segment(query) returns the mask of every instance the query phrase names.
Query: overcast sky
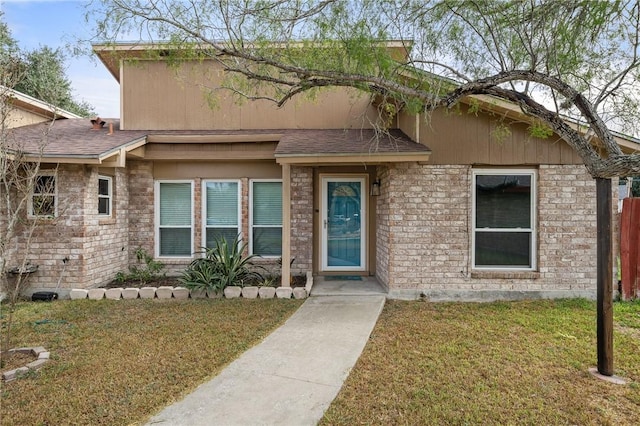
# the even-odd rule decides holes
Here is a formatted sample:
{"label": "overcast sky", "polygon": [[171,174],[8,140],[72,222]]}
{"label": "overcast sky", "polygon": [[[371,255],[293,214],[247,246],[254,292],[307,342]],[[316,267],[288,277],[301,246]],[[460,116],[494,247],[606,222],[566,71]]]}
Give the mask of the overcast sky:
{"label": "overcast sky", "polygon": [[[22,49],[31,50],[45,45],[54,48],[63,47],[79,38],[87,39],[90,34],[90,28],[84,21],[84,6],[87,1],[51,0],[0,0],[0,9],[4,12],[3,20],[7,23],[12,35],[18,42]],[[119,118],[119,86],[117,82],[97,59],[93,59],[89,56],[73,57],[67,54],[66,64],[68,77],[72,83],[74,97],[78,100],[84,100],[91,104],[99,115],[104,118]]]}

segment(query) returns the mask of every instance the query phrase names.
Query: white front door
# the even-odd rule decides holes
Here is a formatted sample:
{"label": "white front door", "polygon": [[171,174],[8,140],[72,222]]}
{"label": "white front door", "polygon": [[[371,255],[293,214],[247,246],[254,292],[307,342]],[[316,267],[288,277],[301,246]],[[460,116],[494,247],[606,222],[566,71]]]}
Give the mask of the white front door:
{"label": "white front door", "polygon": [[322,177],[321,218],[321,236],[322,271],[364,271],[366,267],[366,223],[367,211],[366,200],[367,176],[328,176]]}

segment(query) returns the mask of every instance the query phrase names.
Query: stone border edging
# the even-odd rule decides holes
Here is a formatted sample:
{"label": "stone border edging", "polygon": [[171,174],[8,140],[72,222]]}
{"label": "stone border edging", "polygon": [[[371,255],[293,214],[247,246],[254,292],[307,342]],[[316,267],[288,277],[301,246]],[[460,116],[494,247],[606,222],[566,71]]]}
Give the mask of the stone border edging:
{"label": "stone border edging", "polygon": [[159,286],[159,287],[125,288],[111,288],[107,289],[103,288],[89,289],[71,289],[69,295],[72,300],[82,300],[86,299],[95,300],[109,299],[113,300],[130,299],[181,299],[179,300],[202,298],[239,298],[256,299],[254,298],[268,299],[272,298],[287,299],[304,299],[308,297],[308,292],[306,288],[300,287],[293,288],[289,287],[259,287],[251,286],[245,287],[231,286],[224,288],[224,294],[212,293],[200,290],[191,291],[184,287]]}
{"label": "stone border edging", "polygon": [[22,348],[9,349],[9,352],[15,352],[29,354],[37,357],[36,360],[29,363],[22,367],[7,371],[2,373],[2,380],[6,382],[12,381],[18,378],[32,370],[39,370],[50,360],[50,352],[43,347],[26,347]]}
{"label": "stone border edging", "polygon": [[263,287],[249,286],[245,287],[231,286],[225,288],[223,294],[215,293],[210,294],[203,290],[189,290],[184,287],[173,287],[169,286],[132,288],[115,288],[71,289],[69,295],[72,300],[81,300],[85,299],[96,300],[109,299],[113,300],[130,299],[155,299],[171,299],[222,298],[236,298],[241,297],[251,299],[255,298],[266,299],[274,298],[289,299],[305,299],[310,295],[313,284],[313,273],[309,270],[306,274],[307,279],[305,287]]}

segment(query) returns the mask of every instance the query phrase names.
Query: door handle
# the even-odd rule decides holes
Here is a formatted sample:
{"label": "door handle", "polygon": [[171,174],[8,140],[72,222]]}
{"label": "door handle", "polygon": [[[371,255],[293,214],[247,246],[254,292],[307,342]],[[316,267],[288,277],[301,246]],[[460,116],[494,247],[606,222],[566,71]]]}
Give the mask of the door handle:
{"label": "door handle", "polygon": [[327,219],[324,219],[324,229],[327,229]]}

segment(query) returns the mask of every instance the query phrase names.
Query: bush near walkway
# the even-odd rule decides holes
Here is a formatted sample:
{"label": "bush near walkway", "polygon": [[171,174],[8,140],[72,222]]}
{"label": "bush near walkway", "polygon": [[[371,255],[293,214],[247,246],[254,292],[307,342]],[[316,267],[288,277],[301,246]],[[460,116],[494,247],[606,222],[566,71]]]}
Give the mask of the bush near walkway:
{"label": "bush near walkway", "polygon": [[324,416],[323,425],[385,424],[424,425],[460,424],[505,425],[533,424],[538,425],[572,424],[577,425],[603,424],[636,425],[640,416],[640,303],[615,303],[614,352],[616,374],[627,379],[627,385],[614,385],[595,379],[587,370],[596,365],[596,303],[583,300],[561,300],[481,304],[469,303],[441,303],[388,301],[365,349],[338,396]]}
{"label": "bush near walkway", "polygon": [[2,383],[0,391],[0,425],[72,424],[93,425],[120,425],[139,424],[165,406],[177,400],[209,378],[214,376],[227,364],[261,340],[290,316],[303,302],[294,300],[214,300],[140,300],[58,301],[51,303],[19,303],[14,319],[15,343],[20,346],[43,346],[51,351],[52,360],[40,371],[9,383]]}

